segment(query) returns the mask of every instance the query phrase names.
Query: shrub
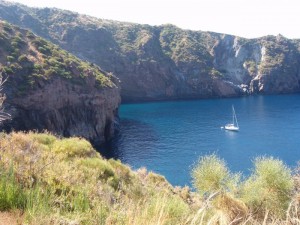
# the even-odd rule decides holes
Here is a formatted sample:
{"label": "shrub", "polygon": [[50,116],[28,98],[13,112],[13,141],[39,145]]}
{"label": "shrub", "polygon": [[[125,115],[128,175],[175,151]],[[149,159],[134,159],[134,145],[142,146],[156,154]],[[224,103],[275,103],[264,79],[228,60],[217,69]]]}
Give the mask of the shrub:
{"label": "shrub", "polygon": [[49,68],[51,69],[45,70],[45,76],[46,78],[51,76],[55,74],[56,72],[53,68]]}
{"label": "shrub", "polygon": [[42,47],[38,47],[38,51],[44,54],[51,53],[49,52],[48,51],[46,48]]}
{"label": "shrub", "polygon": [[52,146],[57,139],[54,135],[51,134],[46,132],[44,133],[37,133],[31,132],[27,135],[30,137],[34,140],[41,144],[49,146]]}
{"label": "shrub", "polygon": [[214,154],[201,157],[198,162],[192,170],[192,182],[194,187],[198,190],[201,195],[206,193],[210,194],[215,192],[224,191],[228,191],[232,190],[236,187],[239,180],[239,174],[232,174],[227,167],[225,161],[219,158]]}
{"label": "shrub", "polygon": [[213,69],[212,68],[210,72],[211,76],[216,77],[224,77],[224,75],[219,71],[214,68]]}
{"label": "shrub", "polygon": [[24,62],[28,62],[28,60],[27,56],[23,54],[24,55],[22,55],[18,57],[18,61],[21,63]]}
{"label": "shrub", "polygon": [[107,161],[100,158],[85,158],[87,159],[83,159],[80,161],[80,165],[87,167],[88,169],[97,170],[98,172],[98,178],[101,180],[106,182],[114,177],[116,177],[113,167]]}
{"label": "shrub", "polygon": [[22,38],[18,36],[15,36],[12,40],[11,44],[15,47],[20,48],[21,48],[27,43],[23,40],[22,39]]}
{"label": "shrub", "polygon": [[242,197],[246,204],[250,207],[253,212],[257,212],[260,214],[257,216],[263,216],[267,211],[270,214],[280,216],[284,216],[286,209],[287,209],[291,199],[291,193],[293,189],[293,182],[291,172],[291,170],[279,160],[271,157],[261,157],[254,160],[254,167],[253,173],[245,182],[243,186]]}
{"label": "shrub", "polygon": [[11,67],[6,66],[4,67],[3,67],[2,71],[6,74],[13,74],[14,73]]}
{"label": "shrub", "polygon": [[7,60],[8,62],[12,62],[16,59],[12,56],[7,56]]}
{"label": "shrub", "polygon": [[80,162],[80,164],[90,169],[96,170],[97,172],[98,179],[102,181],[104,183],[106,183],[116,190],[119,188],[120,178],[115,172],[115,170],[111,164],[107,161],[100,158],[85,158],[87,159],[82,159]]}
{"label": "shrub", "polygon": [[237,219],[242,221],[246,217],[248,210],[245,204],[237,198],[235,195],[238,189],[238,185],[240,177],[240,174],[232,174],[229,170],[224,160],[220,159],[214,154],[200,157],[198,164],[193,168],[192,172],[193,184],[200,194],[206,195],[206,197],[211,196],[207,199],[212,201],[214,207],[215,213],[219,217],[216,217],[216,222],[219,224],[228,224]]}
{"label": "shrub", "polygon": [[26,33],[26,37],[30,39],[34,39],[35,37],[35,36],[31,31],[27,31]]}
{"label": "shrub", "polygon": [[161,175],[151,172],[149,172],[147,176],[147,180],[150,184],[151,183],[155,185],[162,186],[168,186],[169,184],[165,177]]}
{"label": "shrub", "polygon": [[73,137],[73,138],[64,139],[56,141],[53,146],[53,151],[57,153],[59,153],[67,157],[67,158],[74,157],[90,157],[96,154],[91,144],[86,140],[82,138]]}
{"label": "shrub", "polygon": [[12,27],[9,23],[5,22],[4,21],[3,26],[4,31],[8,32],[12,32],[13,31]]}
{"label": "shrub", "polygon": [[108,159],[109,164],[113,167],[115,172],[126,184],[130,184],[131,182],[132,176],[130,168],[121,163],[119,160],[110,159],[109,161]]}

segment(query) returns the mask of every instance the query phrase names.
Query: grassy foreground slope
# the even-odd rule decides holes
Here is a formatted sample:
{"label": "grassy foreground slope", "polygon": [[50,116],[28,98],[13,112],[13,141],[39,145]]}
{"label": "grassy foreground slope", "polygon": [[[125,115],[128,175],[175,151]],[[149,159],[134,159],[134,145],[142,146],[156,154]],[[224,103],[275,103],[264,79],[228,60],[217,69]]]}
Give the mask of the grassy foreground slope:
{"label": "grassy foreground slope", "polygon": [[14,132],[9,134],[0,133],[0,217],[9,213],[15,216],[15,221],[24,224],[62,224],[66,225],[85,224],[122,224],[126,225],[185,224],[299,224],[299,175],[291,176],[291,171],[281,161],[270,158],[258,158],[255,162],[255,167],[251,176],[243,181],[239,181],[239,174],[234,174],[229,171],[224,162],[214,155],[202,157],[192,171],[193,183],[199,194],[192,192],[187,188],[172,187],[162,176],[149,172],[144,168],[134,171],[119,161],[103,159],[93,148],[89,142],[80,138],[59,138],[47,133],[33,133]]}
{"label": "grassy foreground slope", "polygon": [[1,154],[0,165],[0,210],[5,211],[18,209],[24,212],[24,221],[30,224],[183,224],[190,220],[189,217],[197,203],[193,201],[191,194],[187,188],[174,188],[161,176],[142,169],[135,171],[115,160],[105,160],[92,148],[91,144],[84,139],[76,138],[60,139],[47,133],[40,134],[31,132],[27,133],[0,134],[0,150]]}

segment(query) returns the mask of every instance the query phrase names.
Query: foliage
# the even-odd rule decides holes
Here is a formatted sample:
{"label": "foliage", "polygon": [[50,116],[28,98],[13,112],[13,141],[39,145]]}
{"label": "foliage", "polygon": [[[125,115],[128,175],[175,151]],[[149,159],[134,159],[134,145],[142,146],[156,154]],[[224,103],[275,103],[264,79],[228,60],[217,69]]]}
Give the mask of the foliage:
{"label": "foliage", "polygon": [[[86,140],[79,138],[60,139],[49,133],[20,132],[8,134],[1,133],[0,144],[1,157],[0,162],[2,166],[1,174],[10,174],[9,180],[6,176],[1,176],[0,183],[0,193],[7,193],[0,196],[10,201],[2,201],[4,210],[15,209],[23,210],[25,224],[67,224],[71,223],[82,224],[158,224],[170,224],[183,223],[188,220],[193,209],[181,196],[176,194],[171,186],[159,185],[153,182],[154,173],[144,172],[142,177],[136,172],[120,162],[112,159],[108,160],[103,159],[91,146]],[[3,183],[9,188],[4,189]]]}
{"label": "foliage", "polygon": [[293,185],[293,181],[290,169],[279,160],[271,157],[260,157],[255,159],[253,173],[246,179],[242,182],[238,183],[238,175],[231,174],[224,161],[213,154],[201,157],[198,163],[192,170],[193,183],[196,189],[202,194],[206,194],[207,201],[209,201],[213,204],[212,212],[220,223],[228,224],[233,221],[237,221],[241,222],[249,219],[249,213],[254,220],[261,221],[267,218],[275,219],[284,219],[291,207]]}
{"label": "foliage", "polygon": [[250,75],[252,75],[256,73],[257,71],[257,67],[255,61],[251,60],[247,60],[249,61],[245,61],[243,65],[244,65],[245,68],[249,71]]}
{"label": "foliage", "polygon": [[220,78],[224,77],[224,76],[221,71],[219,71],[213,68],[210,72],[211,76],[214,77],[220,77]]}
{"label": "foliage", "polygon": [[[0,210],[20,209],[24,215],[23,219],[26,224],[124,224],[165,224],[248,224],[261,224],[268,220],[268,224],[288,224],[298,219],[297,208],[297,203],[291,202],[293,186],[291,171],[279,160],[265,157],[257,158],[254,162],[255,167],[251,176],[238,184],[238,174],[232,174],[227,167],[225,162],[214,154],[201,157],[192,170],[193,182],[204,198],[186,188],[172,187],[163,176],[148,171],[144,168],[134,171],[119,161],[103,159],[91,146],[86,140],[79,138],[58,138],[47,132],[43,133],[27,132],[14,132],[10,134],[0,133],[0,149],[1,153],[0,164]],[[297,193],[294,198],[299,198]]]}
{"label": "foliage", "polygon": [[293,187],[293,182],[291,172],[291,170],[279,160],[271,157],[261,157],[254,160],[254,170],[252,175],[245,181],[242,192],[242,198],[246,203],[254,212],[258,212],[262,216],[268,211],[271,215],[284,216],[289,205],[291,200]]}
{"label": "foliage", "polygon": [[65,139],[57,141],[53,144],[52,151],[54,151],[56,153],[61,154],[67,157],[67,158],[76,157],[90,157],[95,155],[95,152],[92,146],[87,140],[79,138],[74,137],[74,138]]}
{"label": "foliage", "polygon": [[234,190],[239,180],[239,174],[232,174],[229,170],[224,160],[221,159],[214,154],[201,157],[198,162],[194,167],[192,171],[193,184],[196,189],[202,194],[209,193],[207,194],[212,194],[216,192],[225,191],[225,192]]}
{"label": "foliage", "polygon": [[34,140],[32,141],[35,141],[39,143],[40,144],[41,144],[51,147],[53,144],[57,139],[57,137],[56,137],[50,133],[49,132],[39,133],[35,133],[32,132],[28,133],[28,136]]}
{"label": "foliage", "polygon": [[12,167],[8,170],[4,170],[2,165],[0,163],[0,211],[8,210],[13,209],[21,209],[25,208],[26,204],[26,195],[20,184],[17,181]]}
{"label": "foliage", "polygon": [[[28,31],[12,26],[0,21],[0,50],[3,54],[5,58],[0,58],[0,72],[5,76],[11,75],[9,81],[7,84],[15,88],[15,92],[20,95],[27,91],[36,87],[39,80],[47,80],[52,79],[55,77],[62,77],[82,86],[90,80],[92,76],[95,80],[95,86],[99,88],[104,87],[115,87],[115,85],[111,79],[111,75],[104,72],[98,67],[94,65],[80,60],[74,56],[59,48],[55,45],[39,37]],[[5,28],[9,26],[9,31]],[[22,85],[17,84],[22,83]]]}

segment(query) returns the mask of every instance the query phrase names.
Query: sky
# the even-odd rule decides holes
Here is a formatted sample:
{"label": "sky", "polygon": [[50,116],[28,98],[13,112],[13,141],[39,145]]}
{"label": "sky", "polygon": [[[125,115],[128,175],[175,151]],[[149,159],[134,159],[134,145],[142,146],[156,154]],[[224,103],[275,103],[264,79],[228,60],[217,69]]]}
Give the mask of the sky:
{"label": "sky", "polygon": [[172,24],[184,29],[207,31],[230,34],[248,38],[254,38],[269,35],[276,35],[280,34],[289,38],[300,38],[300,13],[299,0],[82,0],[13,0],[17,2],[30,6],[39,7],[54,7],[73,11],[97,17],[103,19],[108,19],[120,21],[154,25]]}

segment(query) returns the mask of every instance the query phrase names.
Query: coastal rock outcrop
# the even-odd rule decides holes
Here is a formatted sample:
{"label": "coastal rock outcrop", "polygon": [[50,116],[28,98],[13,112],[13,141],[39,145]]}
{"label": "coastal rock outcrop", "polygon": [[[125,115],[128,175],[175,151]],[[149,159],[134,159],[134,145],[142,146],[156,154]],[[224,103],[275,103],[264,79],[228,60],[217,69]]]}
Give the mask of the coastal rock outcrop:
{"label": "coastal rock outcrop", "polygon": [[113,136],[118,117],[118,107],[120,103],[120,95],[119,80],[111,74],[105,72],[93,64],[81,61],[76,57],[26,30],[20,29],[5,22],[0,21],[0,71],[0,75],[8,79],[3,86],[3,93],[7,97],[4,103],[5,111],[11,114],[11,119],[4,122],[0,128],[7,130],[47,130],[56,134],[66,136],[81,136],[87,138],[97,144],[101,144]]}
{"label": "coastal rock outcrop", "polygon": [[[17,130],[47,130],[63,136],[79,136],[87,138],[96,144],[100,144],[110,139],[114,133],[114,127],[118,117],[118,107],[120,100],[118,90],[114,88],[105,88],[100,90],[92,84],[80,85],[75,85],[61,78],[57,78],[48,82],[39,84],[39,88],[26,94],[26,96],[12,97],[9,93],[7,96],[5,107],[12,116],[12,120],[4,123],[4,127]],[[6,87],[6,93],[9,91]]]}

